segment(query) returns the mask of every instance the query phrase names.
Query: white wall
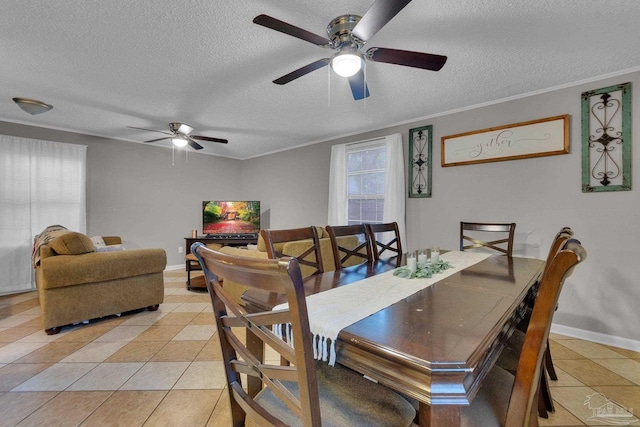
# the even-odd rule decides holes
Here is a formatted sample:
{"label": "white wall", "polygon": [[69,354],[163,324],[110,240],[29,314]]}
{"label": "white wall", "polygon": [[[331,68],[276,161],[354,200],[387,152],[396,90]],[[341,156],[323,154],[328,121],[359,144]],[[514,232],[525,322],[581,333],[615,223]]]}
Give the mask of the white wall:
{"label": "white wall", "polygon": [[[629,81],[633,83],[632,102],[639,102],[640,72],[626,75],[419,121],[246,161],[249,167],[245,176],[260,189],[261,198],[272,205],[271,224],[274,228],[312,224],[325,225],[330,149],[332,144],[362,140],[398,132],[402,132],[406,154],[409,128],[432,124],[434,133],[433,197],[425,199],[407,199],[407,249],[437,245],[455,250],[458,246],[459,221],[516,222],[515,255],[545,258],[552,238],[562,226],[571,226],[588,251],[588,258],[566,282],[554,321],[558,325],[577,329],[579,333],[603,334],[614,337],[612,343],[640,348],[639,308],[640,302],[640,252],[635,242],[640,235],[639,207],[640,173],[633,176],[633,191],[598,193],[581,193],[581,159],[580,96],[582,92]],[[440,164],[440,141],[442,136],[553,116],[570,114],[570,154],[520,160],[442,168]],[[266,172],[261,165],[267,165],[270,171],[278,171],[278,184],[259,179]],[[633,125],[632,140],[640,141],[639,126]],[[640,150],[633,149],[633,163],[640,164]]]}
{"label": "white wall", "polygon": [[[433,198],[429,200],[409,199],[407,209],[408,230],[417,230],[418,241],[409,239],[409,246],[431,241],[445,247],[457,246],[458,222],[464,220],[517,222],[515,254],[544,258],[554,235],[563,226],[571,226],[588,251],[588,258],[565,283],[554,322],[561,325],[640,341],[638,305],[640,301],[640,264],[637,260],[639,253],[634,237],[640,236],[638,213],[640,206],[640,175],[633,176],[633,191],[597,193],[581,193],[581,92],[632,80],[632,99],[637,102],[640,85],[640,72],[629,75],[583,85],[438,118],[427,122],[434,125],[434,158],[440,159],[440,138],[446,135],[562,114],[570,114],[570,154],[522,160],[443,168],[437,163],[434,168]],[[640,141],[638,126],[632,126],[632,141]],[[633,150],[633,163],[639,164],[640,150]]]}

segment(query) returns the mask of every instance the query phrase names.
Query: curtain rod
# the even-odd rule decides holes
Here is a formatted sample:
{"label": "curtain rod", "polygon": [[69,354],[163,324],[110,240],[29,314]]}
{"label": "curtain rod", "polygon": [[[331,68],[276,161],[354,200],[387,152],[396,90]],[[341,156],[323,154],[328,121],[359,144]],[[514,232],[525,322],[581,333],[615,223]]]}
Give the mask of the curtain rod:
{"label": "curtain rod", "polygon": [[383,136],[382,137],[378,137],[365,140],[351,142],[344,144],[347,146],[365,143],[374,141],[379,140],[383,140],[387,137]]}

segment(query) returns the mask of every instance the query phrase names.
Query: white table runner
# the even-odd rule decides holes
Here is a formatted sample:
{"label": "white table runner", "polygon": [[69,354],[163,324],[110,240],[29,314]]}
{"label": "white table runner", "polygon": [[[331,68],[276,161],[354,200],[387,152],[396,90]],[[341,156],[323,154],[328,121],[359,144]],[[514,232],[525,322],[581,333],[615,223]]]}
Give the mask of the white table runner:
{"label": "white table runner", "polygon": [[[306,300],[311,331],[314,336],[314,357],[334,365],[336,356],[335,351],[335,341],[340,331],[354,323],[371,315],[447,277],[473,265],[489,257],[487,253],[452,251],[440,255],[441,259],[450,263],[450,268],[429,278],[421,279],[409,279],[393,276],[393,270],[361,280],[351,284],[308,296]],[[273,310],[288,308],[287,303],[276,306]],[[330,340],[329,349],[327,344]]]}

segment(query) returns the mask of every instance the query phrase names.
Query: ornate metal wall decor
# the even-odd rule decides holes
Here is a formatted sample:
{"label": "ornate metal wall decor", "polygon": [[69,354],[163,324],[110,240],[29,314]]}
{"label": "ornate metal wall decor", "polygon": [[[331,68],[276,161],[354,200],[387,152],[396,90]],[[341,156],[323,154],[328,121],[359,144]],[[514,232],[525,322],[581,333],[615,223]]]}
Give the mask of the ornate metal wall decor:
{"label": "ornate metal wall decor", "polygon": [[409,189],[409,198],[422,198],[431,197],[432,158],[432,125],[411,129],[409,130],[409,168],[410,172]]}
{"label": "ornate metal wall decor", "polygon": [[631,190],[631,82],[582,93],[582,192],[589,192]]}

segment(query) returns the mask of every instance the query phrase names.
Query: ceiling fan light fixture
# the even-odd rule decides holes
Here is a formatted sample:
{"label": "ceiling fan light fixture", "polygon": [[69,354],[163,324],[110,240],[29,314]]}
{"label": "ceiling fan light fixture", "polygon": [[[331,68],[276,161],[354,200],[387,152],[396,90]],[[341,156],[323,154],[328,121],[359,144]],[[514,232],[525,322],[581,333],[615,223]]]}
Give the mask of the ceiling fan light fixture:
{"label": "ceiling fan light fixture", "polygon": [[18,97],[15,97],[11,99],[24,111],[32,115],[44,113],[51,110],[53,106],[40,101],[31,99]]}
{"label": "ceiling fan light fixture", "polygon": [[175,146],[179,147],[183,147],[187,145],[187,139],[181,136],[177,136],[172,138],[172,142]]}
{"label": "ceiling fan light fixture", "polygon": [[343,77],[350,77],[359,72],[363,65],[363,60],[362,55],[355,47],[350,47],[341,50],[334,55],[331,61],[331,67],[337,74]]}

